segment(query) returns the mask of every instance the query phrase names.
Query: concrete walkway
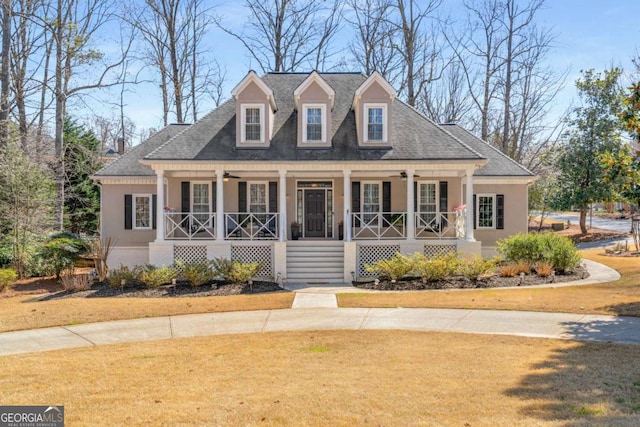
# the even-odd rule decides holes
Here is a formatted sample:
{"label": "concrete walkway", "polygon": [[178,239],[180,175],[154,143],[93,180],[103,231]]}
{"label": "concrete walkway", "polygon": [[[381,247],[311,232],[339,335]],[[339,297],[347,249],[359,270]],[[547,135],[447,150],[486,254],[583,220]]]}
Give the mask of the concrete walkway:
{"label": "concrete walkway", "polygon": [[[293,285],[296,295],[291,309],[183,315],[106,322],[0,333],[0,356],[110,344],[225,334],[307,330],[377,330],[382,329],[493,334],[635,344],[640,344],[640,318],[554,313],[479,310],[380,308],[337,308],[336,292],[363,292],[345,283],[344,285],[317,286]],[[552,287],[590,284],[617,280],[620,276],[616,271],[597,263],[585,261],[591,274],[589,278],[576,282],[547,285]],[[505,288],[492,288],[496,291]]]}

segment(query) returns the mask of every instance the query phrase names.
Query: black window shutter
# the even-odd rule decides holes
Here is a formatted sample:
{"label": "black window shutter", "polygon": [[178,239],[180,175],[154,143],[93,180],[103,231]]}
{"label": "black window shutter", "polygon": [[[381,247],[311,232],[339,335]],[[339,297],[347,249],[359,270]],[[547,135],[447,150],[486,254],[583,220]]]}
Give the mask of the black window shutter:
{"label": "black window shutter", "polygon": [[441,227],[444,228],[447,226],[447,216],[446,212],[448,212],[448,181],[439,181],[439,210],[442,215],[441,218]]}
{"label": "black window shutter", "polygon": [[190,212],[190,182],[186,181],[187,182],[181,182],[181,212],[183,213],[182,218],[183,223],[188,217],[187,213]]}
{"label": "black window shutter", "polygon": [[153,193],[152,198],[152,228],[155,229],[157,228],[157,208],[158,210],[157,201],[157,195]]}
{"label": "black window shutter", "polygon": [[414,182],[414,189],[413,193],[414,203],[414,212],[418,212],[418,184],[415,180]]}
{"label": "black window shutter", "polygon": [[124,224],[125,224],[124,228],[128,230],[132,229],[133,216],[132,201],[132,194],[125,194],[124,199]]}
{"label": "black window shutter", "polygon": [[247,183],[243,181],[239,181],[241,182],[238,182],[238,211],[241,212],[247,212]]}
{"label": "black window shutter", "polygon": [[217,208],[217,188],[216,181],[213,181],[212,184],[212,201],[211,212],[216,212]]}
{"label": "black window shutter", "polygon": [[504,229],[504,195],[498,194],[500,195],[496,195],[496,228],[499,229]]}
{"label": "black window shutter", "polygon": [[278,212],[278,205],[277,182],[269,182],[269,212],[272,213]]}
{"label": "black window shutter", "polygon": [[473,213],[473,228],[476,229],[477,222],[477,218],[476,201],[476,196],[474,193],[473,198],[473,207],[472,205]]}
{"label": "black window shutter", "polygon": [[[360,202],[361,204],[360,195],[360,181],[352,181],[351,204],[351,213],[360,213]],[[360,221],[355,220],[353,226],[358,228],[360,225]]]}
{"label": "black window shutter", "polygon": [[[391,212],[391,182],[387,181],[384,181],[382,187],[382,211],[388,213]],[[383,216],[387,222],[391,222],[391,216],[392,215],[388,214]]]}

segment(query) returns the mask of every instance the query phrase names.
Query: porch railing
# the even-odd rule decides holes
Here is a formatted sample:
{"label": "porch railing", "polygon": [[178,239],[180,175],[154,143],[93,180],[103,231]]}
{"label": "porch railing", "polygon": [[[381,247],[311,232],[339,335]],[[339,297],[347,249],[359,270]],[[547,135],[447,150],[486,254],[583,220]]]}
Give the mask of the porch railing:
{"label": "porch railing", "polygon": [[216,214],[211,212],[202,213],[184,212],[165,212],[164,216],[165,220],[165,239],[172,240],[186,240],[215,239],[215,218]]}
{"label": "porch railing", "polygon": [[[408,237],[406,226],[407,212],[361,213],[351,213],[352,237],[355,240],[359,239],[364,240],[406,239]],[[415,213],[415,226],[414,239],[432,239],[436,240],[449,239],[461,239],[465,237],[466,229],[466,209],[452,212],[426,213]]]}
{"label": "porch railing", "polygon": [[225,213],[225,239],[234,240],[277,240],[279,235],[279,213]]}

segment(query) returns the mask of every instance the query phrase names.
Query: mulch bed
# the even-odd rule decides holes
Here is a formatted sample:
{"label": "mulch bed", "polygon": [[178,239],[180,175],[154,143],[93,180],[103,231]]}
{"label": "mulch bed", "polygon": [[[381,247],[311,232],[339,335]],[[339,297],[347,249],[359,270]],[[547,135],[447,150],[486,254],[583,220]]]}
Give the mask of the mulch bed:
{"label": "mulch bed", "polygon": [[191,286],[189,282],[179,282],[175,285],[165,285],[155,288],[148,288],[143,285],[137,286],[126,285],[123,289],[111,287],[108,282],[96,282],[89,290],[76,292],[62,291],[47,295],[36,300],[41,301],[69,298],[125,298],[129,297],[136,298],[194,297],[221,296],[248,294],[254,294],[281,291],[283,290],[277,283],[269,281],[253,281],[253,285],[233,283],[221,281],[215,281],[196,287]]}
{"label": "mulch bed", "polygon": [[573,281],[583,279],[589,277],[589,273],[583,266],[579,266],[570,274],[558,275],[551,277],[540,277],[534,274],[526,275],[522,277],[502,277],[494,275],[474,281],[461,276],[452,277],[444,280],[433,282],[423,283],[420,278],[406,278],[393,283],[389,280],[381,280],[376,284],[373,279],[367,280],[361,280],[352,282],[353,286],[364,289],[378,290],[401,291],[429,290],[438,289],[475,289],[524,286],[532,286],[553,283],[559,283]]}

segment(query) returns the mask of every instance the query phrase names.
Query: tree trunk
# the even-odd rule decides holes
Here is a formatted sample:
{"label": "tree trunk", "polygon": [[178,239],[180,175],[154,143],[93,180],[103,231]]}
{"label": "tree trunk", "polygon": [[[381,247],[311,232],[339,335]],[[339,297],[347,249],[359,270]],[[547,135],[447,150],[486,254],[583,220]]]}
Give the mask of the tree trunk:
{"label": "tree trunk", "polygon": [[63,65],[64,55],[63,36],[64,28],[62,24],[62,1],[57,2],[57,22],[55,31],[56,45],[55,87],[55,155],[56,159],[55,178],[56,193],[55,198],[54,228],[59,231],[63,231],[64,201],[64,165],[63,134],[64,118],[65,96],[63,89]]}
{"label": "tree trunk", "polygon": [[6,146],[9,133],[8,121],[9,115],[10,72],[11,24],[12,15],[11,0],[3,0],[2,5],[2,47],[0,75],[0,147]]}
{"label": "tree trunk", "polygon": [[582,235],[586,235],[588,232],[586,225],[586,220],[588,208],[587,206],[584,206],[580,208],[580,218],[579,223]]}

